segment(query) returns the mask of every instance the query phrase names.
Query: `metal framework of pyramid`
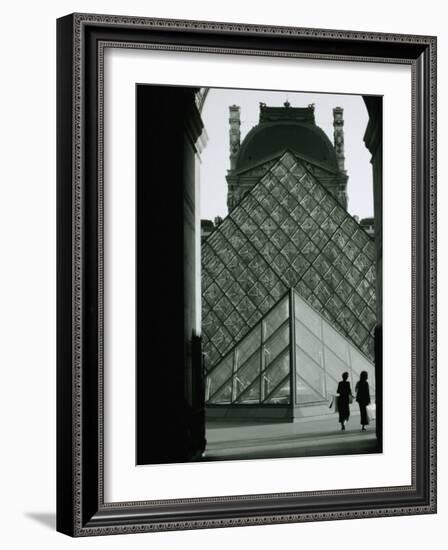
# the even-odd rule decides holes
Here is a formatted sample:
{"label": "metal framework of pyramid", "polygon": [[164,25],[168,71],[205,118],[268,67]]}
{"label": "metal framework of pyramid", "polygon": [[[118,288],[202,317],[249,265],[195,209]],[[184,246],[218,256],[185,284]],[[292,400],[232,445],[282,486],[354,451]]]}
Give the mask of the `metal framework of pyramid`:
{"label": "metal framework of pyramid", "polygon": [[268,170],[202,245],[202,325],[206,372],[212,370],[260,321],[291,288],[354,346],[372,361],[374,356],[375,300],[375,249],[373,240],[326,189],[313,174],[313,168],[297,154],[286,151]]}

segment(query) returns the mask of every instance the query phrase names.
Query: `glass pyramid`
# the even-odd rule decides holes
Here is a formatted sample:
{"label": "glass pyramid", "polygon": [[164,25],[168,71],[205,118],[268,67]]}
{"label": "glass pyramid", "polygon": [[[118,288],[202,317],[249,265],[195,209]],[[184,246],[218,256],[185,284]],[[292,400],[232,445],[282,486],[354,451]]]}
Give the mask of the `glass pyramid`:
{"label": "glass pyramid", "polygon": [[338,332],[317,312],[306,303],[295,290],[291,290],[286,294],[226,356],[211,369],[206,377],[206,403],[216,405],[231,405],[235,404],[256,405],[286,404],[295,406],[317,404],[328,401],[335,392],[342,373],[347,371],[353,389],[363,370],[367,371],[371,394],[374,400],[375,390],[375,375],[373,363],[350,343],[348,339]]}
{"label": "glass pyramid", "polygon": [[260,321],[280,299],[291,288],[351,343],[372,361],[374,353],[375,303],[375,252],[374,241],[347,212],[320,182],[312,166],[296,154],[286,151],[276,162],[267,167],[264,175],[202,245],[202,328],[206,372],[211,370],[226,357],[232,348],[259,325]]}

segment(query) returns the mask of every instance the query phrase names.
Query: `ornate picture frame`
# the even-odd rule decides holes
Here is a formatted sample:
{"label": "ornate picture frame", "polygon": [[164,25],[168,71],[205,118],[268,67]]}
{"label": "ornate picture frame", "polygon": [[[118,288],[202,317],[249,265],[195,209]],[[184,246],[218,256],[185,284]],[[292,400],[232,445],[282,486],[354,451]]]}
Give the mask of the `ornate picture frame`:
{"label": "ornate picture frame", "polygon": [[[57,530],[71,536],[83,536],[295,522],[436,513],[436,37],[249,25],[86,14],[73,14],[57,20],[57,142],[58,273],[57,460]],[[412,232],[411,307],[412,352],[409,360],[412,379],[411,483],[406,485],[285,492],[161,499],[149,494],[142,500],[111,502],[105,501],[104,456],[104,312],[106,307],[104,289],[104,52],[109,46],[129,50],[150,49],[173,52],[206,53],[277,58],[406,65],[411,67],[412,127]]]}

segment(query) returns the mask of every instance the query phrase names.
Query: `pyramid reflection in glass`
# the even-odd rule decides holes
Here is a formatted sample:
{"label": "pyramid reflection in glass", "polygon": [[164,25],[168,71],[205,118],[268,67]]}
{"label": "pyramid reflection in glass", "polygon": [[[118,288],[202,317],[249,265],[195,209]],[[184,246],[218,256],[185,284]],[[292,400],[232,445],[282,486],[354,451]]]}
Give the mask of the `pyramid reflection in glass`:
{"label": "pyramid reflection in glass", "polygon": [[371,394],[374,400],[375,388],[374,365],[343,336],[331,327],[329,323],[318,313],[311,308],[295,291],[291,289],[227,355],[206,375],[206,403],[220,405],[241,404],[292,404],[297,405],[317,403],[327,401],[336,391],[337,385],[343,372],[347,371],[353,388],[363,370],[368,371]]}
{"label": "pyramid reflection in glass", "polygon": [[[297,154],[286,151],[277,161],[269,166],[265,174],[202,245],[202,328],[206,371],[214,370],[237,344],[256,331],[260,321],[285,294],[291,288],[356,348],[372,362],[374,357],[375,301],[375,248],[373,240],[346,211],[318,180],[319,170]],[[282,392],[286,394],[287,381],[285,377],[283,388],[264,390],[266,399],[279,399]],[[313,391],[322,390],[324,378]],[[255,381],[248,365],[248,380]],[[211,386],[208,396],[216,395]]]}

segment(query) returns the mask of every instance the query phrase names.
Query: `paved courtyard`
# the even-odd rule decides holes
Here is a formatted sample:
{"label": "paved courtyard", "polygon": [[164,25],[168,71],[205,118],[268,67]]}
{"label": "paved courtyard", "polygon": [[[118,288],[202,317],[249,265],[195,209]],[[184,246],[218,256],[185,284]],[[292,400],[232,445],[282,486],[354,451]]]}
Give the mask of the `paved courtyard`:
{"label": "paved courtyard", "polygon": [[341,431],[336,415],[327,415],[310,419],[302,419],[294,423],[274,423],[242,424],[214,421],[208,422],[206,431],[207,443],[204,459],[210,460],[270,458],[343,454],[357,454],[377,451],[377,440],[375,430],[375,420],[368,426],[366,432],[361,432],[361,427],[359,421],[359,414],[353,414],[346,426],[346,431]]}

